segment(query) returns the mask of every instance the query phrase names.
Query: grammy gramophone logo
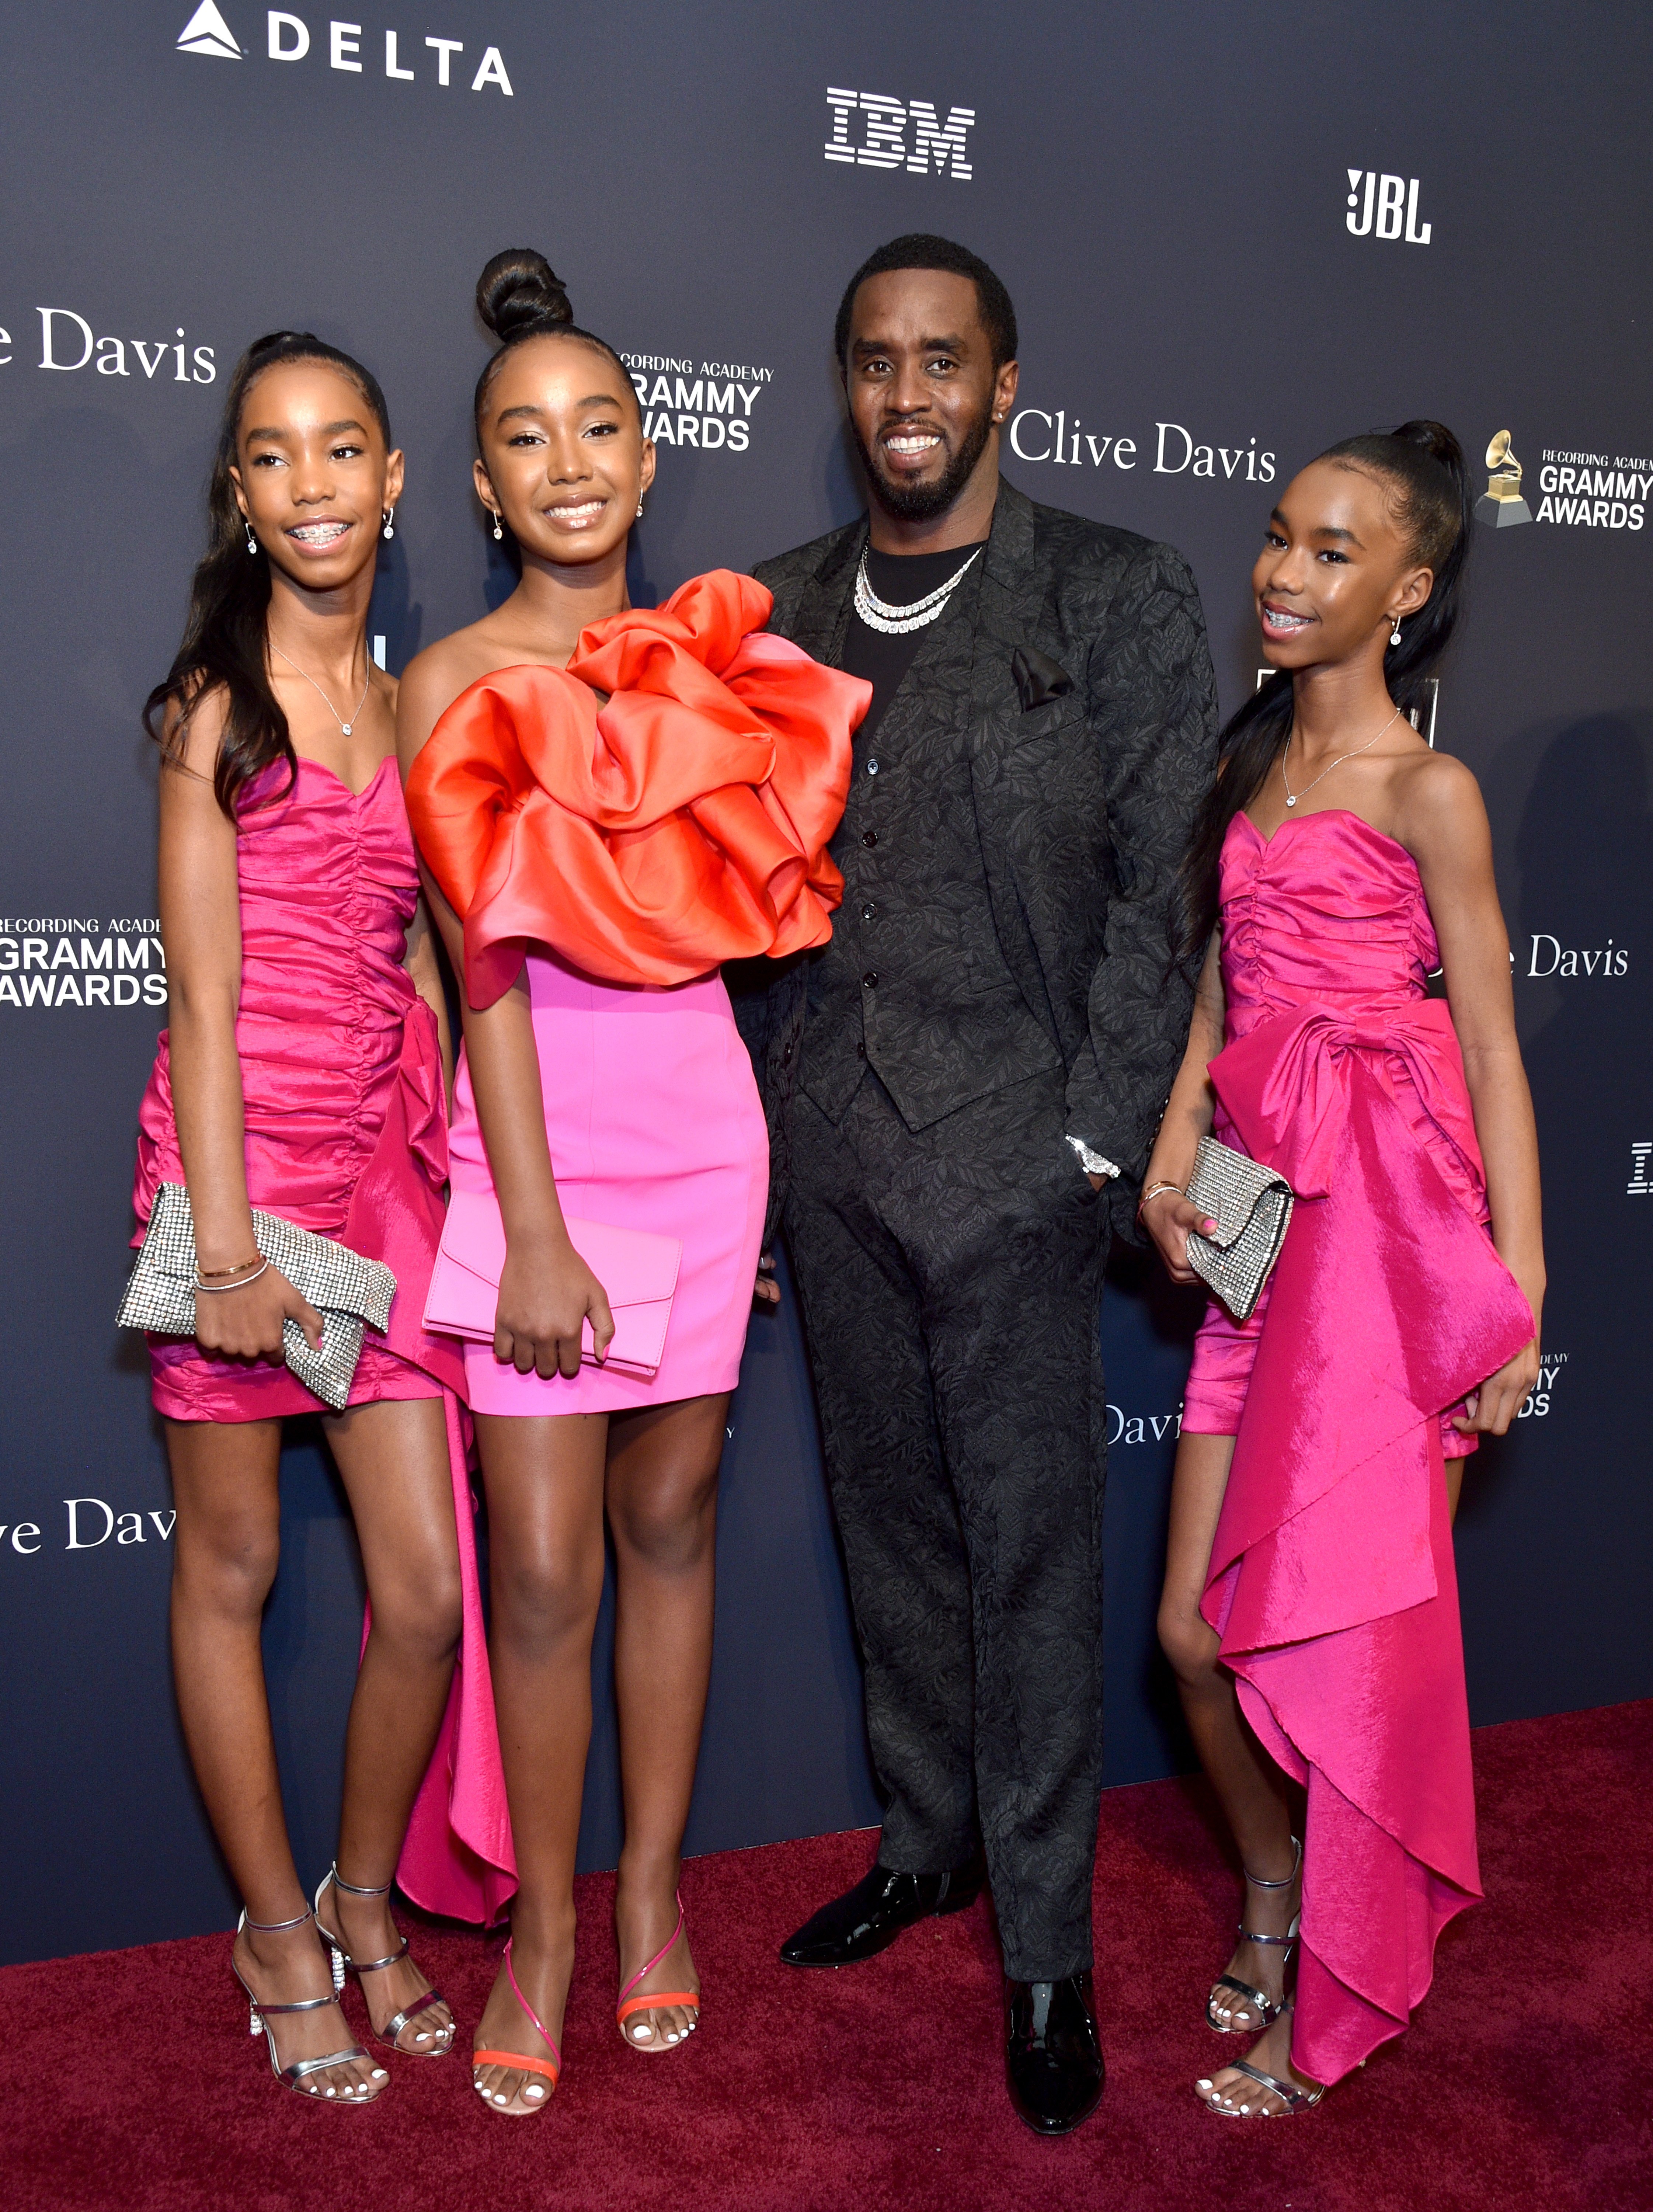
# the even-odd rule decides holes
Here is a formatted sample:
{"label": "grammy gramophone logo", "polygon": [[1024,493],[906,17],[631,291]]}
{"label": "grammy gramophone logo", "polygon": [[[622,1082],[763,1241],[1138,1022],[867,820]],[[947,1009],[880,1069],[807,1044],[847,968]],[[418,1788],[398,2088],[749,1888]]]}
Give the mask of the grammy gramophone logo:
{"label": "grammy gramophone logo", "polygon": [[1506,429],[1497,432],[1486,452],[1486,464],[1491,471],[1487,492],[1476,502],[1475,515],[1490,527],[1499,529],[1532,521],[1533,516],[1521,492],[1522,468],[1510,450],[1510,433]]}

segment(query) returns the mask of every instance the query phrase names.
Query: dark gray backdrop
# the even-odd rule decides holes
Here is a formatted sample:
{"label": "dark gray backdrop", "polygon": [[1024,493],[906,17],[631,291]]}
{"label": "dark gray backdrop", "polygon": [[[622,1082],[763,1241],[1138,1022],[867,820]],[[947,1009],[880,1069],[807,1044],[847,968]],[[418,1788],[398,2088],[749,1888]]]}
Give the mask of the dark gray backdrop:
{"label": "dark gray backdrop", "polygon": [[[0,854],[0,1033],[6,1043],[0,1514],[6,1813],[0,1957],[41,1955],[228,1926],[233,1908],[182,1761],[164,1655],[170,1498],[140,1351],[109,1325],[125,1268],[135,1109],[165,1008],[154,912],[152,768],[135,716],[175,642],[226,372],[253,334],[305,324],[361,355],[383,378],[410,470],[372,623],[393,670],[507,584],[470,492],[468,392],[484,349],[469,302],[481,263],[503,244],[539,245],[568,278],[578,313],[645,368],[661,469],[637,543],[636,596],[654,599],[702,567],[748,564],[849,517],[860,502],[840,427],[828,331],[848,270],[894,232],[938,228],[986,253],[1018,302],[1024,379],[1011,476],[1035,497],[1170,539],[1198,572],[1228,708],[1254,680],[1247,575],[1275,483],[1335,436],[1418,411],[1447,419],[1473,453],[1509,429],[1534,522],[1477,534],[1472,624],[1441,691],[1438,741],[1479,772],[1491,805],[1545,1154],[1552,1268],[1544,1377],[1514,1436],[1471,1471],[1459,1535],[1473,1705],[1480,1721],[1648,1694],[1653,1682],[1641,1592],[1649,1516],[1636,1379],[1650,1310],[1636,1233],[1653,1219],[1646,987],[1653,459],[1647,379],[1649,32],[1620,6],[1320,7],[1306,18],[1227,4],[810,5],[448,0],[428,15],[379,0],[356,26],[298,0],[300,59],[271,59],[269,11],[234,0],[198,21],[188,0],[68,3],[13,20],[6,51],[0,301],[7,720]],[[756,1325],[726,1464],[716,1677],[690,1847],[701,1850],[872,1821],[854,1656],[793,1316]],[[1151,1633],[1189,1314],[1127,1257],[1110,1306],[1109,1779],[1158,1775],[1183,1762]],[[323,1455],[296,1429],[286,1462],[285,1559],[265,1640],[301,1868],[325,1865],[359,1615],[355,1553]],[[616,1839],[612,1729],[594,1747],[584,1857],[604,1863]]]}

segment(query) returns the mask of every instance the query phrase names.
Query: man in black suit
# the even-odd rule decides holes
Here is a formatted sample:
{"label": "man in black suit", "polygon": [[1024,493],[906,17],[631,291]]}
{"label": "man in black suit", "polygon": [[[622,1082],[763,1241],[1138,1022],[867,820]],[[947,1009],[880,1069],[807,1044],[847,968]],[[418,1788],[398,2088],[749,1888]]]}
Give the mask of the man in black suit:
{"label": "man in black suit", "polygon": [[1091,1990],[1091,1899],[1100,1785],[1103,1399],[1097,1314],[1110,1229],[1130,1227],[1135,1191],[1186,1036],[1189,996],[1172,963],[1174,876],[1214,759],[1214,687],[1198,596],[1186,564],[1170,548],[1034,503],[999,477],[999,441],[1017,392],[1015,316],[1004,287],[977,257],[943,239],[911,235],[874,253],[851,282],[838,317],[837,349],[871,498],[870,515],[757,569],[775,599],[770,628],[874,686],[833,851],[847,881],[831,942],[737,1002],[763,1088],[866,1673],[867,1727],[887,1807],[875,1869],[782,1946],[788,1963],[841,1966],[872,1954],[918,1918],[967,1905],[989,1879],[1005,1948],[1008,2081],[1018,2111],[1042,2132],[1063,2132],[1095,2108],[1103,2078]]}

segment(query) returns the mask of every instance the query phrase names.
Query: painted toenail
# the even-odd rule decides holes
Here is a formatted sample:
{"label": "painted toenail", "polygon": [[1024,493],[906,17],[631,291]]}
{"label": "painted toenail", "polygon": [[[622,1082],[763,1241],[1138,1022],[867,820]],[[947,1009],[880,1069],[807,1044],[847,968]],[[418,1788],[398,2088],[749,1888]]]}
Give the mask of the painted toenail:
{"label": "painted toenail", "polygon": [[647,2039],[653,2031],[646,2024],[641,2024],[633,2031],[635,2039],[640,2041]]}
{"label": "painted toenail", "polygon": [[386,2069],[375,2068],[373,2071],[372,2078],[377,2080],[382,2080],[387,2077]]}
{"label": "painted toenail", "polygon": [[532,2083],[526,2087],[524,2094],[531,2099],[541,2099],[545,2093],[542,2086]]}
{"label": "painted toenail", "polygon": [[496,2094],[494,2098],[494,2101],[500,2106],[504,2106],[508,2100],[503,2094]]}
{"label": "painted toenail", "polygon": [[675,2043],[680,2039],[677,2032],[670,2032],[666,2038],[668,2043]]}

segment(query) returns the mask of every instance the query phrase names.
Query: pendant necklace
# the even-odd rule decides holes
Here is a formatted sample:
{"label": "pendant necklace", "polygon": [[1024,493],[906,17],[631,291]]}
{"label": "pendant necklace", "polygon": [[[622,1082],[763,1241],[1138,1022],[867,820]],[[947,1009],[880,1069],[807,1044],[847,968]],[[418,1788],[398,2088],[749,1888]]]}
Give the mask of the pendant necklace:
{"label": "pendant necklace", "polygon": [[349,721],[344,720],[338,714],[323,687],[270,641],[270,650],[282,659],[288,666],[312,684],[324,700],[344,735],[351,735],[355,720],[358,718],[366,702],[371,686],[372,662],[369,659],[368,680],[360,700]]}
{"label": "pendant necklace", "polygon": [[864,548],[854,584],[855,613],[866,626],[884,635],[905,635],[935,622],[945,611],[946,603],[982,549],[975,548],[955,574],[935,590],[916,601],[900,606],[884,602],[872,591],[867,573],[867,550]]}
{"label": "pendant necklace", "polygon": [[1291,793],[1285,770],[1285,757],[1289,748],[1291,734],[1280,757],[1282,781],[1286,792],[1287,808],[1295,808],[1302,797],[1305,796],[1337,766],[1366,750],[1375,744],[1400,716],[1401,710],[1398,706],[1389,719],[1371,740],[1335,759],[1301,792],[1296,794]]}

